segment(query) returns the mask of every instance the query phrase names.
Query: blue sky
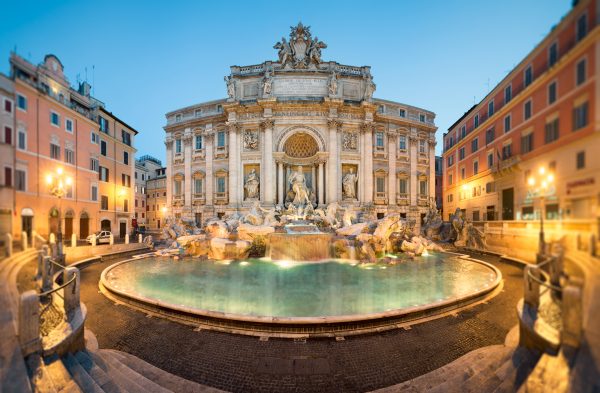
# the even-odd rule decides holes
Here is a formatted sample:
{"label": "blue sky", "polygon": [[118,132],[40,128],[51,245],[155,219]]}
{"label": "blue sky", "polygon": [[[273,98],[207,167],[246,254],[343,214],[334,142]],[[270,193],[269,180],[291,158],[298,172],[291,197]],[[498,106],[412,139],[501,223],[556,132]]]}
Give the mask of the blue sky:
{"label": "blue sky", "polygon": [[222,76],[229,73],[229,65],[250,65],[277,58],[274,42],[289,34],[289,27],[301,21],[329,47],[323,50],[323,60],[335,60],[342,64],[371,66],[377,88],[375,96],[425,108],[436,112],[439,154],[442,133],[476,101],[482,99],[550,30],[570,9],[572,0],[475,0],[453,1],[448,0],[371,2],[359,1],[211,1],[130,2],[109,0],[100,2],[78,1],[2,2],[0,32],[0,72],[9,73],[8,54],[16,48],[18,53],[34,63],[40,63],[46,53],[53,53],[61,59],[70,82],[75,85],[78,75],[93,84],[93,94],[107,104],[107,108],[139,131],[136,143],[138,155],[150,154],[164,160],[164,114],[174,109],[227,96]]}

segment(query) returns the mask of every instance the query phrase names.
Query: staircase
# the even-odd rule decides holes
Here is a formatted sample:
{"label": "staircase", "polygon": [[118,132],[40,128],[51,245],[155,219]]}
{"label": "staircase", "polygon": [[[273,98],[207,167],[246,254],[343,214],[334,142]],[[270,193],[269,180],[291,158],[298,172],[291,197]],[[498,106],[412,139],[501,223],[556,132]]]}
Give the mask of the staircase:
{"label": "staircase", "polygon": [[101,350],[84,350],[61,357],[45,358],[35,355],[29,357],[27,361],[31,383],[34,392],[45,393],[73,393],[78,392],[105,393],[118,393],[125,392],[138,393],[201,392],[221,392],[220,390],[201,385],[184,379],[157,368],[134,356],[115,350],[99,349]]}

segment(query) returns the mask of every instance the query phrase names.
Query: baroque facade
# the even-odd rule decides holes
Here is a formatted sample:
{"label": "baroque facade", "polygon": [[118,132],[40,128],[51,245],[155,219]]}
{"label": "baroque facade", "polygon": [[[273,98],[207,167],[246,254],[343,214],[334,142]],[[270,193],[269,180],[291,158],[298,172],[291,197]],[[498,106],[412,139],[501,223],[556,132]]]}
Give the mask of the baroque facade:
{"label": "baroque facade", "polygon": [[399,103],[373,98],[375,87],[369,66],[355,67],[321,59],[321,51],[327,45],[312,36],[309,28],[299,24],[292,28],[288,41],[284,38],[273,47],[278,50],[279,60],[248,66],[232,66],[230,75],[225,77],[228,98],[185,107],[166,114],[167,182],[167,203],[175,216],[199,223],[216,216],[247,210],[258,200],[262,206],[286,205],[298,197],[293,185],[299,176],[306,185],[308,199],[314,207],[336,202],[343,206],[374,208],[379,216],[392,211],[414,219],[418,225],[434,193],[435,131],[434,112]]}

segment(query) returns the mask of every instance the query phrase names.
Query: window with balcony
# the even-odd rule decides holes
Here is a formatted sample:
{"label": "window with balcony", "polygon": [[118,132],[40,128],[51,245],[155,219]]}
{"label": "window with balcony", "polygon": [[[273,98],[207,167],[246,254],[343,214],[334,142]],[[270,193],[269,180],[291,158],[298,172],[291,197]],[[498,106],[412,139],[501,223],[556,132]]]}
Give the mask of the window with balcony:
{"label": "window with balcony", "polygon": [[588,125],[588,102],[584,102],[573,109],[573,130],[575,131],[580,129]]}
{"label": "window with balcony", "polygon": [[101,141],[100,144],[100,151],[101,155],[106,156],[107,156],[107,145],[106,141]]}
{"label": "window with balcony", "polygon": [[545,128],[545,144],[550,143],[555,141],[559,139],[559,119],[558,117],[546,123]]}
{"label": "window with balcony", "polygon": [[105,167],[100,166],[99,169],[99,175],[100,181],[107,182],[109,182],[109,169]]}
{"label": "window with balcony", "polygon": [[530,132],[530,133],[521,137],[521,153],[524,154],[528,153],[532,151],[534,147],[533,142],[534,142],[533,138],[534,136],[533,132]]}
{"label": "window with balcony", "polygon": [[51,143],[50,146],[50,157],[53,159],[60,160],[60,150],[61,150],[60,146],[53,143]]}
{"label": "window with balcony", "polygon": [[400,135],[399,138],[399,149],[404,151],[407,150],[407,139],[405,135]]}
{"label": "window with balcony", "polygon": [[101,198],[101,210],[108,210],[108,196],[104,195],[102,195]]}
{"label": "window with balcony", "polygon": [[203,143],[202,136],[200,135],[196,135],[195,138],[195,150],[202,150],[203,148]]}
{"label": "window with balcony", "polygon": [[109,124],[107,119],[106,119],[101,116],[99,116],[99,119],[98,119],[100,131],[107,134],[109,133]]}
{"label": "window with balcony", "polygon": [[502,159],[504,160],[509,158],[512,157],[512,144],[506,144],[508,145],[504,145],[502,149]]}

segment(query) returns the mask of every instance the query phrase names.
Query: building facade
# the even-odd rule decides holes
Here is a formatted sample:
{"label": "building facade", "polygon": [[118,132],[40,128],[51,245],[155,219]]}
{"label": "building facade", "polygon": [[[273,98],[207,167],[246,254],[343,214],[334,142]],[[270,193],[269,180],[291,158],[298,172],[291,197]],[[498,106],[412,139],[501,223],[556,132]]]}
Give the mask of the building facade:
{"label": "building facade", "polygon": [[[58,232],[58,219],[62,218],[63,233],[69,239],[73,233],[81,239],[102,228],[109,229],[117,236],[123,221],[128,222],[133,214],[115,210],[115,205],[123,207],[123,202],[105,205],[105,196],[133,200],[133,187],[125,188],[117,176],[125,174],[133,177],[134,159],[133,136],[136,132],[104,109],[104,104],[91,96],[91,86],[85,82],[80,83],[77,90],[72,88],[63,71],[63,65],[55,55],[47,55],[41,64],[35,65],[13,53],[10,58],[11,78],[14,84],[15,127],[14,131],[15,161],[14,171],[15,203],[12,226],[13,235],[18,239],[23,231],[31,235],[33,231],[45,237]],[[47,176],[56,172],[59,168],[74,181],[60,201],[50,193],[50,188],[46,181]],[[121,131],[131,134],[128,141],[121,140]]]}
{"label": "building facade", "polygon": [[[147,189],[148,181],[160,175],[161,171],[157,171],[162,168],[162,162],[154,157],[149,155],[145,155],[136,159],[135,168],[135,215],[136,225],[148,225],[147,210],[147,200],[149,196]],[[164,197],[166,200],[166,195]]]}
{"label": "building facade", "polygon": [[151,230],[159,230],[164,224],[165,219],[168,213],[167,202],[167,184],[166,167],[154,169],[154,174],[146,183],[146,194],[147,202],[146,206],[147,224],[147,228]]}
{"label": "building facade", "polygon": [[[15,209],[15,178],[14,174],[15,158],[15,121],[14,84],[12,80],[4,75],[0,74],[0,103],[2,106],[0,110],[0,213],[0,234],[8,233],[12,233],[12,222]],[[18,187],[22,187],[21,182]],[[23,179],[19,178],[19,182]]]}
{"label": "building facade", "polygon": [[437,208],[443,216],[443,158],[440,156],[435,156],[435,199]]}
{"label": "building facade", "polygon": [[230,75],[225,78],[228,98],[190,106],[167,113],[166,137],[167,157],[167,203],[175,216],[200,223],[212,217],[246,210],[258,200],[263,206],[287,205],[294,196],[290,181],[299,171],[305,177],[310,200],[316,207],[336,202],[342,206],[373,207],[379,216],[394,211],[419,222],[435,192],[434,181],[435,114],[430,111],[395,102],[373,98],[375,87],[369,66],[355,67],[321,59],[321,49],[327,45],[313,38],[309,28],[300,24],[293,28],[288,41],[284,39],[275,45],[280,59],[244,67],[232,66]]}
{"label": "building facade", "polygon": [[[474,106],[452,125],[444,136],[444,219],[460,207],[472,221],[529,219],[540,218],[540,196],[544,194],[546,219],[586,219],[599,216],[600,160],[594,158],[600,154],[599,98],[600,88],[600,31],[598,27],[600,4],[599,0],[575,1],[573,8],[560,22],[481,102]],[[544,191],[527,181],[541,171],[552,174],[554,180]]]}

